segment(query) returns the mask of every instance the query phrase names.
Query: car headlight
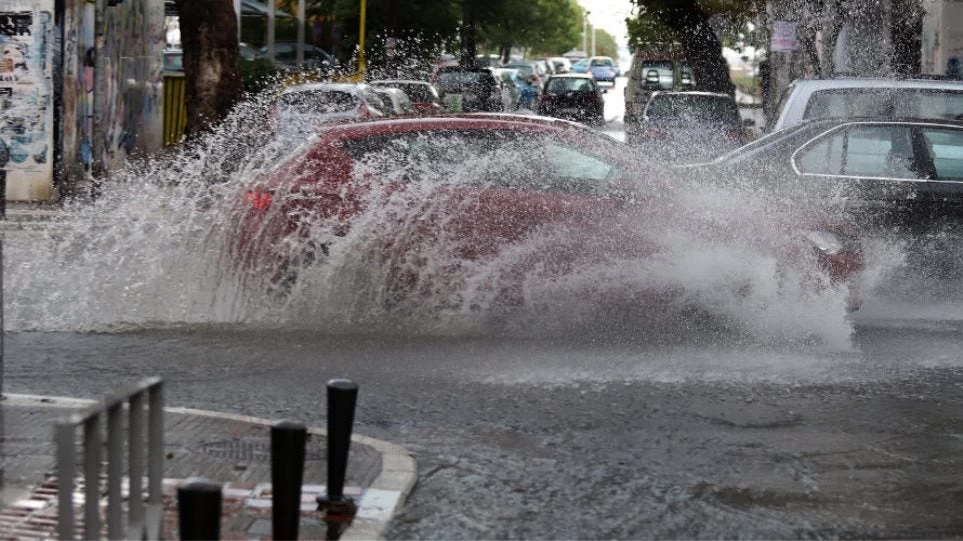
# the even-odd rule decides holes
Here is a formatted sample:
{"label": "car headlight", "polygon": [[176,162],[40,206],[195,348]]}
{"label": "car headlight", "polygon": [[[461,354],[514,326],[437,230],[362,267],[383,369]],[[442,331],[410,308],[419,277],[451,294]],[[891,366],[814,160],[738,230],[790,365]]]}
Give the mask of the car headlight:
{"label": "car headlight", "polygon": [[819,251],[827,255],[836,255],[848,249],[849,245],[848,240],[836,233],[828,231],[817,230],[807,233],[806,237],[815,247]]}

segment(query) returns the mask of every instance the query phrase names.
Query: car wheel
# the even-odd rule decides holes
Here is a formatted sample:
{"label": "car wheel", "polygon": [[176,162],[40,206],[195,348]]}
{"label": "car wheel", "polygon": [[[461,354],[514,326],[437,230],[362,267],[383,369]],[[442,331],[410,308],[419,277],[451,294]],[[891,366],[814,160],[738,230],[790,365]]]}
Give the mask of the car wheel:
{"label": "car wheel", "polygon": [[299,254],[280,263],[269,282],[268,289],[268,295],[278,299],[284,299],[288,297],[299,280],[301,271],[322,261],[329,255],[329,246],[325,243],[316,243],[312,241],[307,241]]}

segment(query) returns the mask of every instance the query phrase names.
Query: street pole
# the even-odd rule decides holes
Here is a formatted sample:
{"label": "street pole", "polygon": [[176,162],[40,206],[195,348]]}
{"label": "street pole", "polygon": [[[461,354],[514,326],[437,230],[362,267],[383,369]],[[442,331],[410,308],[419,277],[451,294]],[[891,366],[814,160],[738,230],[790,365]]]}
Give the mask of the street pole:
{"label": "street pole", "polygon": [[275,22],[276,0],[269,0],[267,3],[267,35],[266,37],[268,58],[273,62],[275,61]]}
{"label": "street pole", "polygon": [[591,56],[595,56],[596,54],[596,29],[593,25],[592,29]]}
{"label": "street pole", "polygon": [[95,60],[93,102],[92,106],[94,120],[93,124],[91,174],[92,178],[91,197],[95,199],[99,196],[100,184],[105,171],[104,161],[106,136],[104,131],[107,78],[106,73],[106,59],[104,53],[104,46],[106,30],[105,12],[106,8],[106,0],[96,0],[94,16],[94,46]]}
{"label": "street pole", "polygon": [[298,19],[297,36],[296,65],[300,68],[303,66],[304,60],[304,51],[305,31],[304,27],[305,21],[305,0],[298,0],[297,9],[297,21]]}
{"label": "street pole", "polygon": [[582,33],[583,41],[583,52],[588,56],[588,32],[587,28],[589,11],[585,11],[583,14],[583,29]]}
{"label": "street pole", "polygon": [[238,41],[241,42],[241,20],[242,22],[241,15],[241,0],[234,0],[234,6],[236,15],[237,23],[237,29]]}
{"label": "street pole", "polygon": [[366,69],[365,46],[366,11],[367,0],[361,0],[360,5],[359,51],[358,60],[358,71],[357,75],[358,81],[362,83]]}

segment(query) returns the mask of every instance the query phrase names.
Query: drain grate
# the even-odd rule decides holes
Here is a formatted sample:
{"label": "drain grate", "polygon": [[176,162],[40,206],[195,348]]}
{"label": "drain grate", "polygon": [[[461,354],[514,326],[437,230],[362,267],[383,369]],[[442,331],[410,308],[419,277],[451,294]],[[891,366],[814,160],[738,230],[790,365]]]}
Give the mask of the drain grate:
{"label": "drain grate", "polygon": [[[218,458],[239,461],[270,463],[270,440],[266,438],[258,438],[256,439],[238,439],[220,440],[203,443],[200,449],[206,454]],[[322,461],[326,459],[326,449],[316,445],[309,439],[306,445],[305,454],[305,461]]]}

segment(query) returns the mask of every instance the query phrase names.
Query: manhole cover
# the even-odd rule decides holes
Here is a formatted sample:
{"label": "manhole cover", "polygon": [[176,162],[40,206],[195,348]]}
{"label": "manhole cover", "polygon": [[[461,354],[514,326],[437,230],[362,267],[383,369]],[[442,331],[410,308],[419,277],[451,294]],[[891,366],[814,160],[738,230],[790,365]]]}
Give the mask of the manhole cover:
{"label": "manhole cover", "polygon": [[[270,463],[271,453],[270,439],[231,439],[208,442],[201,445],[201,450],[206,454],[214,457],[236,461],[245,461]],[[321,461],[326,459],[326,450],[313,444],[308,440],[305,451],[305,461]]]}

